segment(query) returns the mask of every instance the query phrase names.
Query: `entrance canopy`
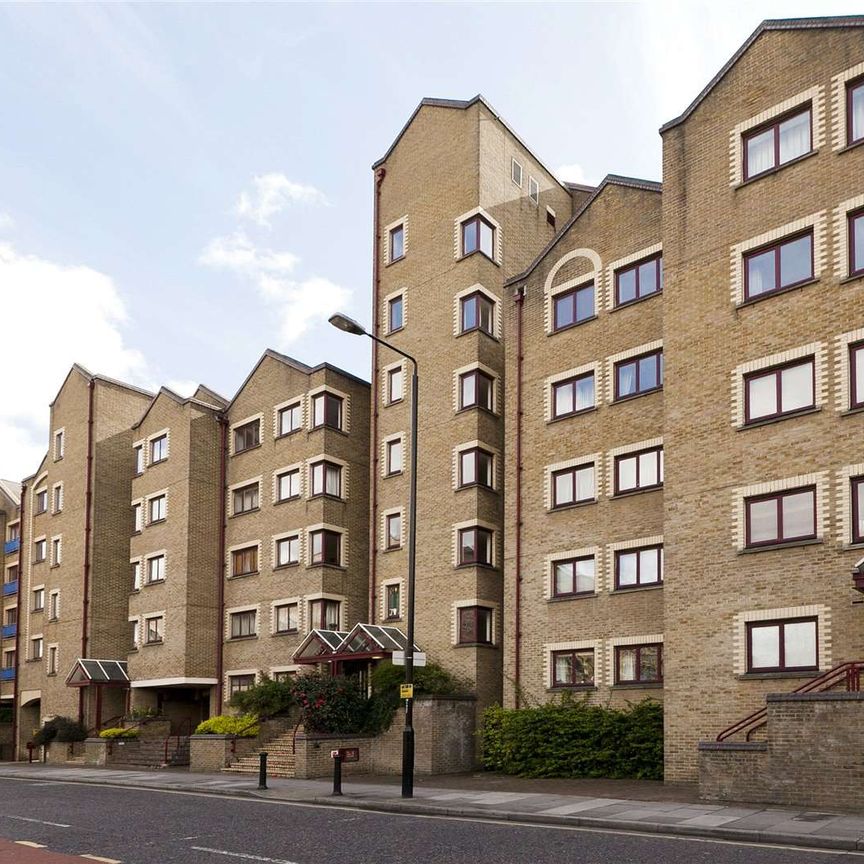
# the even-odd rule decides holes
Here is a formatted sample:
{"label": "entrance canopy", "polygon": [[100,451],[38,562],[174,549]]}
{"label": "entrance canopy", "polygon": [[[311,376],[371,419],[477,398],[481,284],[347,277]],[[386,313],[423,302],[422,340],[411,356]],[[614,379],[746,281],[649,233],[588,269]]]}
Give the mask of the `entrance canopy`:
{"label": "entrance canopy", "polygon": [[79,657],[66,679],[66,686],[77,687],[95,686],[128,688],[130,683],[127,671],[127,661],[113,660],[80,659]]}
{"label": "entrance canopy", "polygon": [[[404,651],[408,645],[407,638],[402,631],[395,627],[358,623],[348,634],[334,631],[313,630],[294,654],[294,662],[299,663],[332,663],[350,660],[363,660],[382,659],[390,657],[394,651]],[[415,643],[414,650],[419,651]]]}
{"label": "entrance canopy", "polygon": [[297,663],[303,663],[314,664],[327,661],[348,634],[346,632],[318,629],[313,629],[295,652],[293,660]]}

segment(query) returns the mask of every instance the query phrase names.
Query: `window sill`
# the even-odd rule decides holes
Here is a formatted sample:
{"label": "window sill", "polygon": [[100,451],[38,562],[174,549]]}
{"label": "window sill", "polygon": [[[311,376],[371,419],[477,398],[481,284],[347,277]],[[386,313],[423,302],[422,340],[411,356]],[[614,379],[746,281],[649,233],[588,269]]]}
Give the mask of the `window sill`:
{"label": "window sill", "polygon": [[612,685],[612,690],[655,689],[663,689],[663,682],[619,682]]}
{"label": "window sill", "polygon": [[33,658],[28,658],[25,662],[29,664],[33,664],[42,662],[43,658],[41,657],[37,657]]}
{"label": "window sill", "polygon": [[157,525],[163,523],[167,521],[167,517],[166,517],[164,518],[163,518],[152,520],[148,522],[146,527],[151,527],[149,526]]}
{"label": "window sill", "polygon": [[768,545],[751,547],[738,550],[738,555],[746,555],[777,550],[819,545],[824,542],[822,538],[812,538],[805,540],[800,540]]}
{"label": "window sill", "polygon": [[854,282],[864,279],[864,271],[851,274],[841,279],[839,284],[843,285]]}
{"label": "window sill", "polygon": [[547,512],[551,514],[559,512],[577,509],[593,505],[598,503],[598,499],[596,497],[588,500],[553,506],[549,508]]}
{"label": "window sill", "polygon": [[637,393],[615,398],[612,403],[613,405],[631,401],[638,398],[660,392],[662,392],[663,388],[662,385],[657,387]]}
{"label": "window sill", "polygon": [[406,256],[405,253],[397,258],[392,259],[388,259],[387,264],[386,262],[385,267],[389,267],[402,261],[405,260]]}
{"label": "window sill", "polygon": [[623,595],[629,594],[637,592],[650,591],[658,590],[663,588],[665,584],[661,583],[657,584],[639,585],[633,586],[617,587],[610,591],[610,596]]}
{"label": "window sill", "polygon": [[146,648],[160,646],[164,644],[164,640],[160,639],[161,640],[155,640],[148,642],[143,643],[141,647]]}
{"label": "window sill", "polygon": [[842,417],[864,413],[864,405],[860,406],[854,407],[841,412]]}
{"label": "window sill", "polygon": [[494,565],[480,562],[471,562],[467,563],[461,563],[456,565],[453,569],[461,570],[474,568],[497,572],[498,568]]}
{"label": "window sill", "polygon": [[274,440],[279,440],[291,437],[297,434],[301,431],[303,427],[299,427],[297,428],[274,436]]}
{"label": "window sill", "polygon": [[392,478],[402,476],[404,472],[400,470],[400,471],[391,472],[383,474],[383,479]]}
{"label": "window sill", "polygon": [[150,580],[144,583],[144,587],[150,587],[156,585],[160,585],[165,583],[167,579],[160,579]]}
{"label": "window sill", "polygon": [[660,289],[644,296],[635,298],[622,303],[618,303],[609,311],[613,313],[630,307],[662,295],[663,293],[662,289]]}
{"label": "window sill", "polygon": [[495,334],[490,332],[479,326],[476,326],[468,329],[461,330],[456,334],[456,338],[458,338],[476,333],[486,336],[495,342],[499,342],[501,341]]}
{"label": "window sill", "polygon": [[775,424],[786,420],[818,413],[822,411],[821,406],[814,406],[783,414],[744,423],[737,428],[737,431],[745,431],[752,428],[756,428]]}
{"label": "window sill", "polygon": [[299,634],[300,630],[296,628],[291,630],[275,631],[271,634],[274,637],[295,636]]}
{"label": "window sill", "polygon": [[47,674],[46,672],[46,677],[57,677],[57,673],[55,672],[48,672]]}
{"label": "window sill", "polygon": [[251,508],[251,509],[233,513],[229,518],[233,519],[237,518],[254,513],[259,512],[261,507]]}
{"label": "window sill", "polygon": [[400,332],[404,330],[405,328],[405,327],[404,323],[401,327],[393,328],[387,331],[386,335],[392,335]]}
{"label": "window sill", "polygon": [[54,570],[59,568],[60,566],[59,562],[54,564],[52,564],[49,569]]}
{"label": "window sill", "polygon": [[44,607],[40,607],[42,608],[35,608],[31,610],[32,615],[33,614],[40,614],[44,612]]}
{"label": "window sill", "polygon": [[253,572],[245,573],[231,574],[227,576],[227,580],[236,580],[259,575],[260,571],[251,571]]}
{"label": "window sill", "polygon": [[255,640],[258,638],[258,634],[251,634],[244,636],[233,636],[229,637],[227,641],[232,643],[246,641]]}
{"label": "window sill", "polygon": [[153,467],[157,465],[162,464],[168,461],[168,457],[166,457],[155,461],[151,461],[147,466],[148,468]]}
{"label": "window sill", "polygon": [[311,501],[320,499],[324,499],[343,503],[347,500],[343,497],[325,493],[319,493],[315,494],[311,494],[308,499]]}
{"label": "window sill", "polygon": [[555,423],[576,417],[581,416],[595,412],[599,409],[596,403],[594,406],[570,413],[552,417],[547,422],[547,424]]}
{"label": "window sill", "polygon": [[639,495],[663,490],[663,484],[653,486],[630,490],[622,492],[617,492],[611,496],[611,500],[625,499]]}
{"label": "window sill", "polygon": [[381,550],[382,554],[392,553],[395,552],[402,551],[403,547],[402,544],[398,546],[386,547]]}
{"label": "window sill", "polygon": [[50,623],[56,623],[60,620],[59,619],[58,617],[52,617],[48,619],[49,624]]}
{"label": "window sill", "polygon": [[745,179],[735,187],[736,191],[745,187],[753,184],[767,177],[777,174],[787,168],[803,161],[819,153],[819,149],[812,149],[812,150],[790,160],[752,177]]}
{"label": "window sill", "polygon": [[484,412],[498,419],[499,414],[494,410],[482,405],[470,405],[461,407],[455,412],[457,416],[461,414],[476,410]]}
{"label": "window sill", "polygon": [[765,672],[751,672],[740,674],[735,676],[736,680],[742,681],[753,680],[799,679],[811,679],[819,675],[819,670],[805,670],[803,671],[787,671]]}
{"label": "window sill", "polygon": [[302,495],[296,495],[288,498],[280,499],[274,501],[274,506],[277,505],[293,502],[302,500]]}
{"label": "window sill", "polygon": [[478,489],[482,489],[497,494],[497,491],[494,487],[478,482],[459,485],[455,491],[457,492],[465,490]]}
{"label": "window sill", "polygon": [[394,618],[388,617],[383,620],[389,625],[403,621],[400,615],[399,617],[392,617]]}
{"label": "window sill", "polygon": [[322,568],[341,571],[345,572],[348,568],[343,565],[324,562],[314,562],[307,565],[307,569]]}
{"label": "window sill", "polygon": [[274,571],[285,570],[300,567],[300,561],[296,561],[294,562],[290,562],[283,564],[278,564],[272,568]]}
{"label": "window sill", "polygon": [[594,321],[598,319],[598,315],[596,313],[593,315],[564,326],[552,329],[548,335],[553,336],[577,328],[582,325]]}
{"label": "window sill", "polygon": [[457,649],[469,648],[486,648],[493,649],[497,647],[495,644],[487,642],[467,642],[463,643],[458,643],[452,646]]}
{"label": "window sill", "polygon": [[557,684],[547,688],[547,692],[551,693],[560,692],[594,692],[598,690],[598,686],[595,684],[570,685],[566,684],[557,685]]}
{"label": "window sill", "polygon": [[553,595],[547,599],[547,603],[558,603],[577,600],[592,599],[598,597],[599,593],[595,591],[591,592],[584,592],[561,595]]}
{"label": "window sill", "polygon": [[383,407],[387,408],[403,404],[405,401],[404,397],[398,399],[388,400],[384,400]]}
{"label": "window sill", "polygon": [[783,295],[795,291],[803,289],[819,282],[820,278],[814,278],[778,289],[764,292],[762,294],[743,300],[734,307],[738,310],[748,307],[773,297]]}
{"label": "window sill", "polygon": [[261,448],[262,444],[260,441],[259,443],[245,448],[241,450],[234,450],[231,454],[232,458],[257,449]]}
{"label": "window sill", "polygon": [[850,151],[855,149],[864,145],[864,138],[862,138],[847,144],[842,148],[840,150],[836,151],[837,155],[843,154]]}
{"label": "window sill", "polygon": [[314,426],[310,429],[310,433],[322,430],[326,430],[339,433],[347,436],[347,432],[339,427],[332,426],[327,424],[319,424],[321,425]]}

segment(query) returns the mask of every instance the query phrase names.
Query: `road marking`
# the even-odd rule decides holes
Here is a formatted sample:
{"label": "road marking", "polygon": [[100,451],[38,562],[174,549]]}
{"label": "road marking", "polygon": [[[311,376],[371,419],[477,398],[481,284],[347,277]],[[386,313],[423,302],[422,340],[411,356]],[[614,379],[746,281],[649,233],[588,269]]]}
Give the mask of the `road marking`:
{"label": "road marking", "polygon": [[53,827],[67,828],[72,827],[68,824],[51,822],[32,818],[8,815],[6,814],[0,814],[2,817],[14,820],[45,825]]}
{"label": "road marking", "polygon": [[83,854],[78,857],[90,860],[99,862],[103,862],[103,864],[122,864],[122,862],[116,859],[112,859],[89,854]]}
{"label": "road marking", "polygon": [[35,848],[48,848],[43,844],[39,844],[34,842],[28,841],[22,841],[14,841],[17,845],[21,845],[26,847]]}
{"label": "road marking", "polygon": [[199,851],[231,857],[260,862],[268,862],[268,864],[296,864],[296,862],[288,861],[284,859],[278,859],[256,855],[248,853],[240,853],[204,847],[194,846],[190,848],[195,851]]}

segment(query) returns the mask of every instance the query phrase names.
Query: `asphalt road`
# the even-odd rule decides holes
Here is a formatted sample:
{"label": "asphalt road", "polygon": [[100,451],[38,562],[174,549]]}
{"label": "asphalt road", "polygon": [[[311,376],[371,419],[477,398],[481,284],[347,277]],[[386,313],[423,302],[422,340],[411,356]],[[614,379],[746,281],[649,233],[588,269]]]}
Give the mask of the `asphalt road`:
{"label": "asphalt road", "polygon": [[[265,802],[211,796],[52,782],[0,780],[0,862],[46,864],[77,860],[84,864],[88,859],[60,859],[50,854],[83,855],[130,864],[331,864],[407,864],[414,861],[447,864],[695,864],[809,864],[844,859],[864,863],[864,855],[722,843],[679,838],[411,816]],[[4,840],[39,844],[43,849],[19,846],[20,858]]]}

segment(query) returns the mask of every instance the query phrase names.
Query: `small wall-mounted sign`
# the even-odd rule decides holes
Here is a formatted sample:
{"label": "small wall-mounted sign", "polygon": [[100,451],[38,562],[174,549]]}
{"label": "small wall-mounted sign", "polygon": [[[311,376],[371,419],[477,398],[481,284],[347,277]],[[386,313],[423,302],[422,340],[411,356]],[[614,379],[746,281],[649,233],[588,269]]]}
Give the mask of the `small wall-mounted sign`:
{"label": "small wall-mounted sign", "polygon": [[413,699],[413,684],[400,684],[400,699]]}

